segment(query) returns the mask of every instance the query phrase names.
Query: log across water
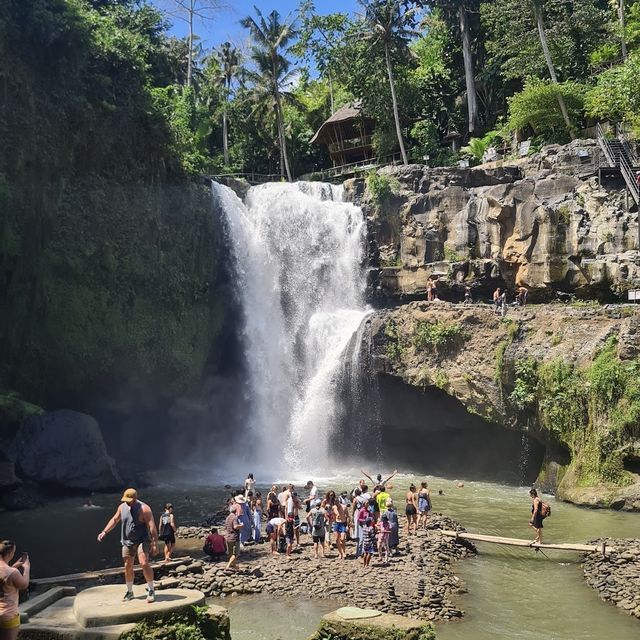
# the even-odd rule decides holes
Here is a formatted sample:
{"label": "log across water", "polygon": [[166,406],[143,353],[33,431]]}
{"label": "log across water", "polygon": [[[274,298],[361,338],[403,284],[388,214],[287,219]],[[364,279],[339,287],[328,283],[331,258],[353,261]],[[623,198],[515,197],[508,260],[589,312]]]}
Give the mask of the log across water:
{"label": "log across water", "polygon": [[584,553],[601,553],[605,555],[615,551],[615,548],[606,546],[606,543],[588,545],[575,543],[535,543],[529,540],[477,534],[462,532],[443,530],[443,535],[460,539],[527,548],[546,550],[553,550],[574,551]]}

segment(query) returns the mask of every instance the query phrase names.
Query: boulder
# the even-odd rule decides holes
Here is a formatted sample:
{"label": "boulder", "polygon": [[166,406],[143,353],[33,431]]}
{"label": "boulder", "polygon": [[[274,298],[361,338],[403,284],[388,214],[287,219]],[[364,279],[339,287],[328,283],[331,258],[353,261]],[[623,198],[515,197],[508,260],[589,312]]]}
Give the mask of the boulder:
{"label": "boulder", "polygon": [[28,418],[21,427],[16,438],[16,465],[21,476],[33,481],[70,489],[89,490],[105,490],[120,486],[122,482],[113,460],[108,454],[97,421],[89,415],[67,410],[60,410]]}
{"label": "boulder", "polygon": [[21,480],[16,476],[15,471],[14,463],[10,461],[0,459],[0,489],[4,490],[5,489],[13,488],[21,484]]}

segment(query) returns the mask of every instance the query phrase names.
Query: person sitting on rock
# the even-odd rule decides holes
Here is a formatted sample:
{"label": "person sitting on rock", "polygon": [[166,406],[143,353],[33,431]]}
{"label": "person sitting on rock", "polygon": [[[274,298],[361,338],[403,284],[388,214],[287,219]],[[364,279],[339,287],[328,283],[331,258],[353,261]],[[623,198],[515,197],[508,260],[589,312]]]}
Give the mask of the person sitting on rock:
{"label": "person sitting on rock", "polygon": [[97,537],[98,541],[102,542],[107,533],[114,529],[121,522],[121,533],[122,555],[124,562],[125,581],[127,590],[122,601],[133,601],[134,563],[136,555],[142,568],[143,574],[147,583],[147,603],[155,603],[154,577],[152,568],[150,564],[150,556],[156,555],[158,535],[152,511],[148,505],[138,500],[137,490],[130,488],[125,490],[121,499],[121,503],[114,515]]}
{"label": "person sitting on rock", "polygon": [[203,552],[209,555],[212,560],[218,561],[226,557],[226,542],[224,536],[220,535],[217,528],[214,527],[206,537],[204,543]]}

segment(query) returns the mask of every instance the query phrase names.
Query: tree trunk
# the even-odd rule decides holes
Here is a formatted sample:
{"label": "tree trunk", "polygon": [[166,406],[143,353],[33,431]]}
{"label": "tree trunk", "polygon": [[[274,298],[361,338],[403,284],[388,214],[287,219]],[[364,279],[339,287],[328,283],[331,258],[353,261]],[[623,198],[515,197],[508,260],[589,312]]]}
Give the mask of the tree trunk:
{"label": "tree trunk", "polygon": [[[542,47],[546,62],[548,67],[552,82],[557,85],[559,85],[552,58],[549,50],[543,21],[542,8],[539,4],[540,0],[533,0],[533,5],[537,26]],[[559,91],[557,98],[567,130],[572,140],[576,138],[573,128],[562,94]]]}
{"label": "tree trunk", "polygon": [[276,115],[278,130],[280,145],[282,152],[287,179],[289,182],[293,182],[292,174],[290,169],[286,145],[286,140],[281,103],[279,93],[276,96]]}
{"label": "tree trunk", "polygon": [[225,99],[223,107],[223,148],[224,162],[225,166],[229,166],[228,132],[227,109],[227,95],[225,95]]}
{"label": "tree trunk", "polygon": [[193,50],[193,28],[194,6],[194,0],[190,0],[190,3],[188,11],[189,18],[188,23],[188,61],[186,85],[188,87],[190,87],[192,82]]}
{"label": "tree trunk", "polygon": [[471,42],[467,11],[463,3],[459,5],[459,13],[460,29],[462,38],[464,66],[468,109],[468,127],[470,135],[475,132],[478,121],[478,113],[477,94],[475,84],[475,78],[473,57],[471,47]]}
{"label": "tree trunk", "polygon": [[328,72],[328,76],[330,95],[330,106],[331,114],[333,114],[335,110],[334,103],[334,95],[332,77],[330,69]]}
{"label": "tree trunk", "polygon": [[618,16],[620,25],[621,35],[621,48],[623,60],[627,60],[627,49],[625,31],[625,0],[618,0]]}
{"label": "tree trunk", "polygon": [[408,159],[404,144],[399,118],[398,108],[393,75],[388,44],[385,41],[385,56],[391,92],[394,117],[397,136],[403,162],[406,166],[408,163]]}

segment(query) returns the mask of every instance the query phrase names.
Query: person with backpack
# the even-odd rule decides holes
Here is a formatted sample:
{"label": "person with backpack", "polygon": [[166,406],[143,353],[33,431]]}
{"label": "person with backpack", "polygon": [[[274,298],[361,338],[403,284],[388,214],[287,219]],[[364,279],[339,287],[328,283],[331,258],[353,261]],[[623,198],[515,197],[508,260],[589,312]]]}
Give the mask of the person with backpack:
{"label": "person with backpack", "polygon": [[544,503],[542,501],[538,496],[536,489],[531,489],[529,493],[532,503],[531,511],[532,516],[529,522],[529,526],[533,527],[536,532],[536,536],[532,543],[533,544],[542,544],[543,540],[542,532],[543,526],[543,519],[550,514],[550,507]]}
{"label": "person with backpack", "polygon": [[311,509],[307,517],[307,521],[312,535],[313,546],[314,550],[314,558],[318,560],[320,556],[325,557],[324,549],[326,529],[327,519],[327,512],[321,505],[321,500],[315,498]]}
{"label": "person with backpack", "polygon": [[164,511],[159,518],[158,529],[158,539],[164,543],[164,560],[168,562],[171,558],[172,552],[175,547],[176,541],[175,533],[177,529],[174,517],[172,504],[166,503]]}

